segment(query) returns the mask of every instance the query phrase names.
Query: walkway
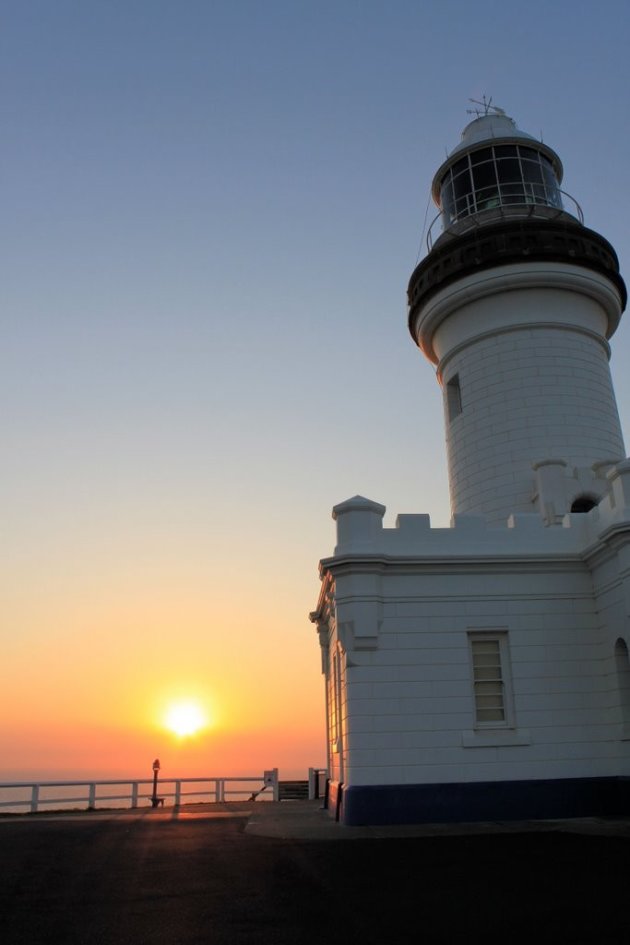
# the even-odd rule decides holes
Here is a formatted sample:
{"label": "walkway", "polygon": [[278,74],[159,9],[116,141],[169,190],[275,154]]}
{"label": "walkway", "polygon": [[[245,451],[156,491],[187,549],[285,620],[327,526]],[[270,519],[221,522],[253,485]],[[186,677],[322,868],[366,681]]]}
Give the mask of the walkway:
{"label": "walkway", "polygon": [[418,939],[425,943],[503,940],[617,943],[628,940],[627,891],[630,880],[630,821],[579,821],[550,824],[429,826],[418,828],[344,828],[331,822],[316,802],[281,804],[231,804],[166,810],[0,818],[0,910],[3,945],[323,945],[397,945]]}

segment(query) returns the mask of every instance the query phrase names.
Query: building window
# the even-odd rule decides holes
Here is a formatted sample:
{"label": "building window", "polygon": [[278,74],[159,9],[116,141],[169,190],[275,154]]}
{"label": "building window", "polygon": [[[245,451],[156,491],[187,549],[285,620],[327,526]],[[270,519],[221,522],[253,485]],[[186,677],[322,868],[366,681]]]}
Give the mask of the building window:
{"label": "building window", "polygon": [[619,705],[621,722],[623,727],[623,737],[626,738],[630,737],[630,662],[628,654],[628,648],[624,640],[620,638],[616,641],[615,648],[615,658],[619,699]]}
{"label": "building window", "polygon": [[490,633],[476,631],[469,633],[475,712],[475,726],[483,728],[508,727],[512,725],[511,697],[507,633]]}
{"label": "building window", "polygon": [[455,375],[446,383],[446,393],[448,417],[450,423],[456,416],[462,413],[461,391],[459,379],[459,375]]}
{"label": "building window", "polygon": [[332,752],[338,752],[341,748],[342,732],[341,721],[342,699],[341,662],[339,649],[336,649],[333,655],[332,666],[333,670],[332,693],[332,719],[331,732]]}

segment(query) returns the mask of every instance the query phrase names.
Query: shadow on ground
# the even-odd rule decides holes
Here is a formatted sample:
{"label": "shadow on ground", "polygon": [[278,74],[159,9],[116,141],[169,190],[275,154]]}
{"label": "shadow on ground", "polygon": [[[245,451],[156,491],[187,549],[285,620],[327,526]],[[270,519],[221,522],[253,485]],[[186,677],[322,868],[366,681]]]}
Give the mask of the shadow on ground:
{"label": "shadow on ground", "polygon": [[395,945],[408,942],[447,943],[482,941],[595,943],[628,941],[627,891],[630,878],[630,840],[624,836],[566,832],[559,828],[524,832],[475,832],[435,836],[362,837],[349,842],[263,836],[244,831],[250,811],[224,811],[222,816],[113,816],[85,814],[77,817],[15,819],[0,822],[0,923],[2,945],[193,945],[323,945]]}

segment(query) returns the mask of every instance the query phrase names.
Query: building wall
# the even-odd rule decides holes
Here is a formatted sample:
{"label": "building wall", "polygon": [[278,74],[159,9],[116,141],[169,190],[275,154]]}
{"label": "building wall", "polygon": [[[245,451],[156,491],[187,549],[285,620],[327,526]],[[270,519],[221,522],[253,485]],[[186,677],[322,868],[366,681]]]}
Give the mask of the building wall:
{"label": "building wall", "polygon": [[[507,528],[490,528],[482,517],[456,515],[450,529],[431,529],[428,515],[399,516],[395,528],[383,528],[384,507],[358,496],[335,508],[338,540],[334,556],[321,562],[330,597],[327,612],[316,611],[325,645],[333,794],[346,822],[403,822],[415,819],[481,819],[485,816],[562,816],[623,810],[630,801],[622,779],[630,776],[630,463],[626,460],[606,474],[607,494],[590,513],[565,515],[559,524],[547,526],[537,513],[510,516]],[[476,718],[470,638],[480,634],[502,641],[506,721],[479,723]],[[335,690],[336,658],[342,694]],[[334,717],[338,704],[341,739]],[[477,796],[470,807],[470,791]]]}
{"label": "building wall", "polygon": [[[584,567],[565,572],[515,575],[494,570],[492,574],[445,574],[387,575],[382,578],[382,615],[377,648],[352,654],[348,675],[348,758],[344,777],[347,785],[428,783],[517,779],[586,777],[619,774],[620,745],[611,708],[606,644],[596,611],[589,574]],[[508,637],[513,704],[513,727],[476,728],[468,633],[502,631]]]}
{"label": "building wall", "polygon": [[626,547],[599,549],[591,563],[596,605],[603,626],[605,668],[610,709],[616,726],[616,736],[624,745],[624,750],[630,752],[630,663],[628,659],[630,648],[630,556]]}

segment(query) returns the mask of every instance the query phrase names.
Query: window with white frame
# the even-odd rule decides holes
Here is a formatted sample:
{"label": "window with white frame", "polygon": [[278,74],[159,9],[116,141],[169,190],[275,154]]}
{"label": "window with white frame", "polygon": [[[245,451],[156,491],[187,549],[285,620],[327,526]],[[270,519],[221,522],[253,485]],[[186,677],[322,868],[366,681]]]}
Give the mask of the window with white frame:
{"label": "window with white frame", "polygon": [[332,662],[333,676],[331,697],[332,695],[332,717],[331,734],[332,748],[333,752],[338,752],[341,747],[341,734],[342,736],[341,724],[342,690],[341,671],[341,662],[339,649],[335,649]]}
{"label": "window with white frame", "polygon": [[486,632],[474,631],[469,633],[469,637],[475,712],[475,725],[479,728],[495,728],[508,727],[513,724],[511,706],[511,692],[507,632]]}

